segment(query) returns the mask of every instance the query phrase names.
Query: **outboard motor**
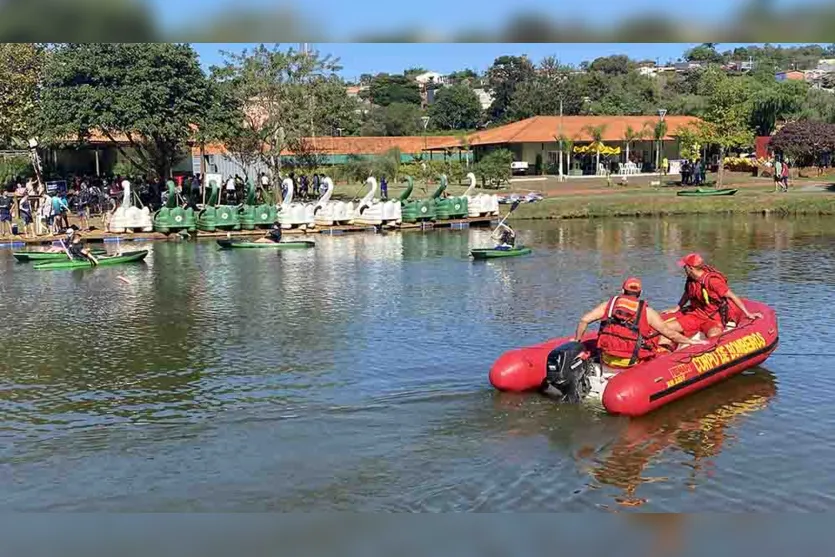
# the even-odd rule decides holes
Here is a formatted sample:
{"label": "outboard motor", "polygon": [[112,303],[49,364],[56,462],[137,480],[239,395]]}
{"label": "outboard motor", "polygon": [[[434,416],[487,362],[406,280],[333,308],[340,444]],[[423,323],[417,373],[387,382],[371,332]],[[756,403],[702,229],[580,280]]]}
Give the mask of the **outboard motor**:
{"label": "outboard motor", "polygon": [[545,393],[557,397],[562,402],[579,403],[587,396],[591,389],[589,378],[592,364],[589,359],[590,355],[582,343],[572,341],[559,346],[548,355],[546,367]]}

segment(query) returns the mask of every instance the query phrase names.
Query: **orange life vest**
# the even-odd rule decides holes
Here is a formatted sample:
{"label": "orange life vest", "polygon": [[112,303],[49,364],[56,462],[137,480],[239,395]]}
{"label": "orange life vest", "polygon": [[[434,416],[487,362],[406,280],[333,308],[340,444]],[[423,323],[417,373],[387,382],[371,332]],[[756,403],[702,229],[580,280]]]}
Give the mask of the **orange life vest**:
{"label": "orange life vest", "polygon": [[716,296],[714,292],[709,288],[710,281],[715,278],[719,278],[727,284],[727,278],[720,272],[714,268],[709,266],[705,266],[705,272],[697,279],[693,279],[688,276],[685,286],[685,290],[689,303],[690,309],[699,309],[708,314],[711,318],[718,315],[721,319],[724,326],[729,320],[730,307],[726,298]]}
{"label": "orange life vest", "polygon": [[654,329],[648,324],[646,302],[636,297],[623,295],[612,297],[607,306],[606,315],[601,323],[597,343],[598,348],[606,354],[621,358],[629,358],[629,366],[633,365],[638,361],[648,359],[654,356],[656,352],[647,344],[647,339],[654,335]]}

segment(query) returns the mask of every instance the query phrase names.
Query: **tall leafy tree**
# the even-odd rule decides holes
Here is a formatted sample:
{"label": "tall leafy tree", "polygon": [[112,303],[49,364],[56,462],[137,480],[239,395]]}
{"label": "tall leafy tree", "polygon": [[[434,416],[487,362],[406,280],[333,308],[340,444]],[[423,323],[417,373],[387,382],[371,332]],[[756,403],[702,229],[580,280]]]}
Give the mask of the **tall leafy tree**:
{"label": "tall leafy tree", "polygon": [[477,96],[473,90],[466,85],[454,85],[439,90],[435,96],[435,101],[430,107],[428,112],[434,127],[440,129],[451,130],[474,129],[481,118],[481,105]]}
{"label": "tall leafy tree", "polygon": [[808,84],[800,81],[787,81],[783,82],[773,82],[766,86],[761,87],[753,93],[751,123],[757,135],[762,136],[770,135],[775,131],[778,121],[783,120],[800,110],[807,96]]}
{"label": "tall leafy tree", "polygon": [[372,79],[369,88],[370,101],[374,104],[381,106],[386,106],[396,103],[409,103],[418,105],[422,102],[418,85],[410,76],[398,75],[379,74]]}
{"label": "tall leafy tree", "polygon": [[535,68],[531,61],[525,56],[501,56],[496,59],[488,70],[487,75],[488,85],[492,92],[494,99],[489,110],[491,116],[496,119],[501,120],[505,119],[513,96],[519,85],[532,79],[535,74]]}
{"label": "tall leafy tree", "polygon": [[[199,121],[209,103],[206,81],[194,50],[188,45],[166,43],[60,44],[47,58],[41,95],[41,116],[45,136],[56,141],[77,137],[83,140],[92,133],[100,132],[110,139],[130,162],[143,170],[156,173],[159,178],[167,177],[173,164],[182,158],[194,124]],[[130,150],[116,139],[126,138]]]}
{"label": "tall leafy tree", "polygon": [[546,57],[540,62],[535,76],[528,80],[519,84],[511,99],[508,109],[508,115],[513,121],[539,115],[556,115],[560,113],[560,103],[564,115],[576,115],[581,113],[584,107],[584,99],[586,95],[586,90],[581,76],[572,72],[572,68],[561,64],[555,57]]}
{"label": "tall leafy tree", "polygon": [[0,146],[8,146],[21,143],[34,133],[38,106],[39,86],[41,80],[45,56],[45,48],[41,45],[33,43],[0,43]]}
{"label": "tall leafy tree", "polygon": [[283,50],[276,45],[269,47],[263,45],[238,53],[224,53],[225,59],[223,66],[213,68],[213,73],[218,81],[228,86],[240,109],[246,133],[257,140],[247,142],[258,146],[258,159],[268,167],[274,179],[279,176],[282,164],[280,154],[285,149],[301,155],[309,155],[315,144],[308,139],[319,130],[332,128],[334,123],[330,118],[328,101],[337,82],[336,72],[341,69],[337,61],[329,56],[322,56],[317,52],[300,52],[293,49]]}
{"label": "tall leafy tree", "polygon": [[719,187],[723,185],[724,173],[724,158],[727,151],[732,148],[747,146],[753,144],[753,134],[749,126],[752,104],[752,90],[745,81],[726,77],[722,77],[712,84],[706,108],[703,115],[704,122],[701,128],[701,134],[705,142],[717,145],[719,149],[719,161],[717,181]]}

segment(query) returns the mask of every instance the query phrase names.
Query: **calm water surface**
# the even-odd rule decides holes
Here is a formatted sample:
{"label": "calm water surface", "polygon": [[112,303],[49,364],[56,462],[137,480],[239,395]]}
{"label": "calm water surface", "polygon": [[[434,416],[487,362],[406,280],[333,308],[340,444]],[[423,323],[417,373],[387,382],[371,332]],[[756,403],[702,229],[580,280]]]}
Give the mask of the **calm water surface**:
{"label": "calm water surface", "polygon": [[[835,509],[835,379],[829,339],[835,334],[835,220],[714,219],[587,221],[519,225],[520,240],[536,248],[532,256],[484,263],[467,260],[468,247],[489,244],[489,231],[469,230],[316,237],[317,249],[287,252],[219,251],[213,243],[154,243],[144,264],[80,271],[37,272],[0,251],[0,293],[5,323],[0,383],[0,510],[236,511],[243,510],[540,511],[632,510],[669,511],[811,511]],[[561,407],[539,396],[494,393],[486,379],[490,365],[504,350],[572,332],[579,315],[614,292],[626,274],[640,274],[653,305],[664,308],[679,299],[683,281],[675,259],[697,248],[728,274],[736,292],[771,303],[780,314],[781,346],[762,367],[639,420],[609,417],[594,407]]]}

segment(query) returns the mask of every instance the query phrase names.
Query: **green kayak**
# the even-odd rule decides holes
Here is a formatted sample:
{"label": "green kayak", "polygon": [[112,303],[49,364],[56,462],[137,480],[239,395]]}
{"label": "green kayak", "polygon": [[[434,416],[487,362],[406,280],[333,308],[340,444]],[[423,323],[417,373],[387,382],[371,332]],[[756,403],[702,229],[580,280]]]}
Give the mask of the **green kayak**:
{"label": "green kayak", "polygon": [[[24,252],[14,252],[12,255],[20,262],[43,261],[55,261],[68,260],[68,257],[64,251],[58,252],[34,251],[26,251]],[[94,249],[90,252],[95,256],[106,255],[106,250],[100,249]]]}
{"label": "green kayak", "polygon": [[[148,250],[142,250],[138,251],[126,252],[120,255],[111,256],[98,258],[99,266],[106,266],[143,260],[148,255]],[[81,268],[93,268],[93,263],[87,260],[65,260],[63,261],[58,261],[42,263],[34,265],[34,269],[41,270],[72,269]]]}
{"label": "green kayak", "polygon": [[677,191],[677,196],[691,196],[695,197],[708,196],[728,196],[733,195],[739,190],[735,189],[722,189],[702,188],[698,188],[694,190]]}
{"label": "green kayak", "polygon": [[510,249],[486,248],[482,248],[472,249],[470,252],[471,256],[476,260],[495,258],[511,257],[524,255],[532,253],[532,249],[524,246],[517,246]]}
{"label": "green kayak", "polygon": [[312,248],[316,245],[314,241],[301,241],[263,242],[252,242],[229,240],[217,240],[217,244],[223,249],[295,249]]}

